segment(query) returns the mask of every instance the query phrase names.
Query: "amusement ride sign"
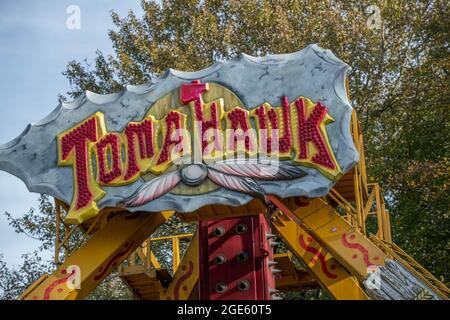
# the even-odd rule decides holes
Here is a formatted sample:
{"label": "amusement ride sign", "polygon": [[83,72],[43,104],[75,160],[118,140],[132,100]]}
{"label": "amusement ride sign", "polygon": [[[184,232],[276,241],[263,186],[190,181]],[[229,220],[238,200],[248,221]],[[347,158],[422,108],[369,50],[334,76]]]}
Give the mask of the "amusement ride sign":
{"label": "amusement ride sign", "polygon": [[353,144],[349,129],[352,110],[346,94],[345,83],[346,65],[329,51],[313,45],[295,53],[258,58],[242,55],[230,61],[221,61],[201,71],[185,72],[170,70],[157,80],[143,86],[129,86],[122,92],[106,95],[87,92],[72,102],[60,104],[49,116],[37,123],[29,125],[19,137],[0,147],[0,168],[21,178],[31,191],[49,194],[71,205],[66,221],[72,223],[82,223],[107,207],[121,207],[131,211],[157,211],[172,210],[187,214],[205,205],[216,204],[235,206],[243,205],[255,197],[263,199],[270,193],[284,198],[294,196],[316,197],[325,195],[337,180],[358,161],[358,155]]}

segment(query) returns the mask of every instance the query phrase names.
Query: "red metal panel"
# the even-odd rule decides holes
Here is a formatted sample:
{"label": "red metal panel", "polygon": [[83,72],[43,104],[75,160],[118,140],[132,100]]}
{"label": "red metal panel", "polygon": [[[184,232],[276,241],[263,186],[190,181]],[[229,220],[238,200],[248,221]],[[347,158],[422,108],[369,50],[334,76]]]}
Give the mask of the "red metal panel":
{"label": "red metal panel", "polygon": [[199,279],[200,285],[200,298],[208,300],[233,300],[252,299],[266,300],[271,298],[269,289],[275,288],[275,280],[268,263],[273,256],[269,241],[266,236],[270,231],[264,215],[260,215],[205,221],[200,222],[199,230],[200,242],[200,275]]}

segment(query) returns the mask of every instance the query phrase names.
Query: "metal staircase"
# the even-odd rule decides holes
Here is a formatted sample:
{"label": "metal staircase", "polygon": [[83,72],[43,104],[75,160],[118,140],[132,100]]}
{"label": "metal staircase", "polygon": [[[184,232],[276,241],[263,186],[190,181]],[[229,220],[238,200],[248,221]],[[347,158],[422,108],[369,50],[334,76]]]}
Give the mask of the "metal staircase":
{"label": "metal staircase", "polygon": [[402,249],[394,243],[387,242],[371,234],[370,238],[375,244],[389,256],[398,261],[406,268],[422,281],[429,287],[434,291],[438,293],[443,299],[447,299],[450,295],[450,290],[439,280],[435,277]]}

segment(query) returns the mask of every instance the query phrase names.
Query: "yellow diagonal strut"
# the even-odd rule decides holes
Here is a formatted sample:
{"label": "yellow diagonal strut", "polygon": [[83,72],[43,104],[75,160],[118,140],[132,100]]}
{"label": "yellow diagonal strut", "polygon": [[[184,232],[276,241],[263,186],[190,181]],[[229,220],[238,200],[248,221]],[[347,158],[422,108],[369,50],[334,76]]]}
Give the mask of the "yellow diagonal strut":
{"label": "yellow diagonal strut", "polygon": [[289,247],[292,252],[307,266],[324,289],[330,293],[332,297],[338,300],[367,300],[368,297],[360,286],[356,278],[349,273],[339,262],[335,260],[332,256],[319,242],[315,241],[311,234],[292,220],[286,215],[279,211],[272,216],[272,227],[274,231],[278,233]]}
{"label": "yellow diagonal strut", "polygon": [[173,212],[150,213],[146,212],[139,212],[135,213],[123,213],[115,216],[89,240],[75,252],[51,275],[42,277],[22,294],[20,299],[33,300],[67,300],[82,299],[95,289],[99,283],[132,252],[162,224],[172,216]]}
{"label": "yellow diagonal strut", "polygon": [[324,200],[317,198],[310,201],[303,206],[299,207],[292,199],[282,200],[274,198],[277,206],[286,214],[292,214],[291,219],[302,226],[304,226],[314,239],[319,242],[341,264],[354,276],[360,281],[365,280],[369,272],[369,267],[373,265],[378,266],[383,266],[387,255],[361,233],[355,227],[351,225],[330,206]]}
{"label": "yellow diagonal strut", "polygon": [[198,233],[196,232],[193,236],[189,245],[178,268],[177,268],[172,280],[162,299],[167,300],[185,300],[189,299],[197,284],[199,276],[199,244]]}
{"label": "yellow diagonal strut", "polygon": [[[311,236],[311,244],[317,241],[317,246],[321,246],[328,252],[352,275],[360,282],[366,280],[373,267],[384,266],[386,260],[390,258],[379,246],[359,231],[357,227],[351,225],[330,206],[327,202],[320,198],[316,198],[299,206],[294,199],[289,199],[281,200],[273,196],[269,196],[270,200],[285,214],[305,232]],[[444,290],[440,290],[428,282],[424,281],[441,299],[448,299]],[[410,269],[405,261],[397,258],[396,261],[402,264],[408,269]],[[413,272],[417,278],[417,273],[413,270],[409,270]],[[423,280],[419,275],[419,279]]]}

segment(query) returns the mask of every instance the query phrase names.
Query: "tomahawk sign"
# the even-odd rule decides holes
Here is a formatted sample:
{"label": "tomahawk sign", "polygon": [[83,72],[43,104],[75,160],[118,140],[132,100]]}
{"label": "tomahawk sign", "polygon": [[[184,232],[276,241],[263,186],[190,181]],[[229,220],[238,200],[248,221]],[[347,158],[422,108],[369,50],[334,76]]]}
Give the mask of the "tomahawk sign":
{"label": "tomahawk sign", "polygon": [[0,147],[0,169],[19,177],[31,191],[46,194],[71,205],[65,220],[70,223],[81,223],[106,208],[145,212],[172,210],[182,214],[188,214],[208,205],[243,206],[255,198],[267,199],[267,195],[276,195],[283,198],[301,196],[313,198],[326,195],[340,177],[351,169],[359,159],[350,131],[350,123],[353,110],[347,97],[345,81],[348,66],[328,50],[312,45],[300,51],[289,54],[254,57],[242,54],[228,61],[219,61],[204,69],[192,72],[185,72],[171,69],[143,85],[129,86],[119,92],[103,95],[87,91],[71,102],[63,102],[42,120],[28,126],[21,135]]}
{"label": "tomahawk sign", "polygon": [[[75,190],[68,218],[83,221],[99,212],[95,202],[106,194],[100,186],[119,186],[132,183],[139,177],[150,172],[159,176],[175,164],[197,162],[213,163],[242,154],[252,157],[263,156],[273,158],[291,159],[294,164],[309,165],[317,169],[330,178],[336,177],[341,171],[329,143],[325,126],[333,120],[322,103],[315,103],[304,97],[298,97],[289,101],[289,97],[283,96],[279,107],[272,107],[267,102],[249,111],[237,106],[225,113],[222,99],[204,103],[202,95],[209,90],[208,84],[196,80],[189,84],[183,84],[180,89],[180,100],[191,112],[171,111],[158,121],[151,115],[139,122],[129,122],[122,133],[114,132],[107,132],[104,116],[101,112],[97,112],[75,127],[58,135],[58,155],[59,165],[69,165],[73,167]],[[252,117],[257,127],[252,127]],[[188,126],[188,113],[191,120]],[[201,152],[195,151],[197,145]]]}

